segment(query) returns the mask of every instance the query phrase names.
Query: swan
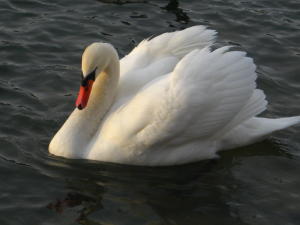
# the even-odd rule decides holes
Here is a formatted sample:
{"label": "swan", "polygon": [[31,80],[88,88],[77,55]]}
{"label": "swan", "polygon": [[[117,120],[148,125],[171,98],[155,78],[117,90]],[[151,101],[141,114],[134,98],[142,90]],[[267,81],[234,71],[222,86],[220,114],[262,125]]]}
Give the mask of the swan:
{"label": "swan", "polygon": [[117,52],[113,46],[107,43],[93,43],[86,48],[82,56],[82,79],[79,93],[76,102],[76,107],[69,117],[50,142],[49,153],[62,157],[76,159],[86,159],[125,164],[156,166],[182,164],[216,157],[218,151],[236,148],[262,140],[273,132],[300,123],[300,116],[274,119],[256,117],[265,110],[267,103],[263,91],[256,88],[256,67],[251,58],[247,57],[245,52],[239,51],[230,51],[228,46],[210,50],[216,38],[216,32],[199,25],[182,30],[163,34],[151,39],[144,40],[126,56],[120,60]]}

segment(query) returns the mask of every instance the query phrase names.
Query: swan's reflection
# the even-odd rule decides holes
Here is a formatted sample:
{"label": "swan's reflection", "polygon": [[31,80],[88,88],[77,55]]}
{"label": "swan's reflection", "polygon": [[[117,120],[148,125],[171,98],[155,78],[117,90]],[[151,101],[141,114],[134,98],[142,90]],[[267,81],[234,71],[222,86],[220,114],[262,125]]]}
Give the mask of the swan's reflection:
{"label": "swan's reflection", "polygon": [[182,166],[155,168],[80,162],[72,165],[76,170],[77,175],[67,179],[66,185],[69,192],[64,198],[51,202],[48,207],[62,215],[68,210],[74,210],[77,216],[73,219],[80,224],[194,224],[245,224],[232,207],[232,195],[236,199],[236,193],[240,192],[240,183],[232,174],[232,168],[240,164],[243,159],[258,155],[269,156],[281,156],[286,157],[286,153],[277,148],[274,148],[270,142],[264,142],[250,147],[222,153],[221,159],[205,161],[193,164]]}

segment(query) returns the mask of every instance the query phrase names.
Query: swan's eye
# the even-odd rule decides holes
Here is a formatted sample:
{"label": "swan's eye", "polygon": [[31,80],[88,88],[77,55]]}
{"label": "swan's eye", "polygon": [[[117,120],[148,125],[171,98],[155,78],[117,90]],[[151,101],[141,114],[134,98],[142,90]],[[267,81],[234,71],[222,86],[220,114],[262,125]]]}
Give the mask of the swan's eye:
{"label": "swan's eye", "polygon": [[89,80],[91,80],[95,81],[95,76],[96,68],[94,71],[89,74],[85,77],[82,75],[82,79],[81,86],[84,86],[85,87],[88,83]]}

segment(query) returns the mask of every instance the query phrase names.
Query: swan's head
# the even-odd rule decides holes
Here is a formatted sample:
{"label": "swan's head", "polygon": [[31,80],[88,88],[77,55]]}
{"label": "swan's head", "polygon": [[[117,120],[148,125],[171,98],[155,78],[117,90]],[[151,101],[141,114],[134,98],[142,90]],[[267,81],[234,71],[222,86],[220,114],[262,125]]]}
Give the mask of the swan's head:
{"label": "swan's head", "polygon": [[101,73],[101,71],[106,69],[111,59],[112,52],[116,52],[113,46],[107,43],[102,43],[98,42],[90,45],[84,50],[82,57],[82,79],[79,93],[76,102],[76,107],[81,110],[86,107],[92,88],[94,82]]}

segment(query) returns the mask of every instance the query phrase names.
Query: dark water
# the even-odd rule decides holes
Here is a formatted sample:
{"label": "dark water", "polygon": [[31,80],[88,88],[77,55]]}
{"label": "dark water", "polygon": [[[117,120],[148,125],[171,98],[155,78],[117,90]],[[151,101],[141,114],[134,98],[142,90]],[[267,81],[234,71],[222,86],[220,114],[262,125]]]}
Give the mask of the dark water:
{"label": "dark water", "polygon": [[264,115],[271,117],[300,115],[300,45],[300,5],[298,0],[257,1],[219,0],[153,1],[129,3],[89,0],[85,1],[1,0],[0,5],[0,144],[0,224],[48,225],[53,224],[158,225],[166,224],[193,225],[232,225],[236,224],[247,225],[300,225],[300,127],[294,127],[275,134],[270,140],[251,146],[222,153],[220,159],[176,167],[154,168],[122,166],[79,160],[66,160],[49,155],[47,149],[48,142],[73,108],[80,77],[80,59],[83,48],[93,41],[107,41],[115,45],[122,56],[144,38],[152,35],[200,24],[207,25],[219,32],[218,45],[230,44],[248,52],[258,65],[258,86],[266,91],[270,105]]}

